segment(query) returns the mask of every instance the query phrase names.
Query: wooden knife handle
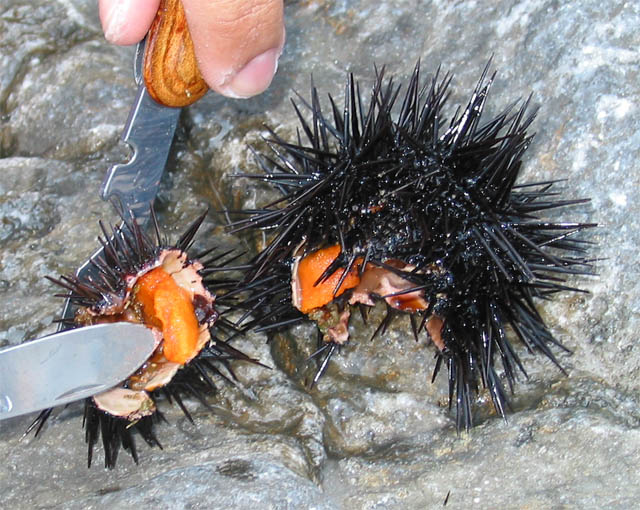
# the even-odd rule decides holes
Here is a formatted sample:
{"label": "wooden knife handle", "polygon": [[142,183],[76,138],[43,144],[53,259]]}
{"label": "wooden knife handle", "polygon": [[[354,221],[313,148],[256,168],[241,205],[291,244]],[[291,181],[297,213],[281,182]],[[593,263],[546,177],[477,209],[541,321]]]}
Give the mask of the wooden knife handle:
{"label": "wooden knife handle", "polygon": [[187,25],[184,9],[180,0],[161,0],[160,6],[147,36],[143,67],[143,76],[148,92],[154,100],[163,105],[173,107],[182,107],[192,104],[200,98],[207,92],[208,88],[199,70],[195,56],[193,44]]}

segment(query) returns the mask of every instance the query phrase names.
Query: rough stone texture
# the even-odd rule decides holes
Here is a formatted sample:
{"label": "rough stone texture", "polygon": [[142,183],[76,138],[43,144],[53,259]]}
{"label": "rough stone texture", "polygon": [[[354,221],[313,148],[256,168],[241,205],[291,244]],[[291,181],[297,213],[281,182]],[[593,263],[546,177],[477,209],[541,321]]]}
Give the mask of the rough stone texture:
{"label": "rough stone texture", "polygon": [[[215,210],[265,202],[268,194],[263,187],[229,175],[254,170],[247,144],[260,145],[264,122],[286,135],[296,126],[288,101],[293,89],[306,93],[311,72],[319,89],[340,96],[347,69],[368,81],[375,63],[405,78],[419,57],[426,72],[440,65],[455,73],[452,102],[465,100],[490,55],[498,72],[489,107],[493,112],[530,93],[540,110],[533,129],[539,133],[525,158],[525,177],[532,180],[565,178],[568,195],[593,197],[590,205],[574,208],[574,219],[598,221],[603,226],[591,234],[599,277],[579,281],[590,295],[567,295],[542,309],[557,337],[573,350],[573,356],[559,355],[570,376],[565,377],[547,361],[522,353],[531,378],[518,384],[508,422],[495,417],[481,395],[475,429],[459,436],[446,406],[446,388],[442,376],[431,386],[432,352],[428,346],[416,344],[401,323],[373,345],[367,341],[371,326],[355,324],[354,340],[331,365],[326,377],[312,390],[304,384],[313,370],[303,362],[313,349],[310,328],[300,327],[268,344],[260,334],[239,341],[238,346],[274,369],[238,365],[238,386],[223,385],[210,410],[189,401],[196,423],[192,426],[178,410],[165,406],[168,423],[158,428],[163,450],[139,446],[141,459],[138,467],[123,453],[115,471],[102,470],[100,451],[91,470],[86,469],[80,406],[70,406],[49,422],[41,438],[20,438],[31,416],[0,422],[0,503],[7,508],[123,508],[135,505],[163,508],[383,509],[441,507],[448,493],[448,508],[632,508],[640,496],[637,468],[640,457],[640,354],[638,349],[640,277],[635,258],[640,239],[638,224],[640,121],[640,11],[636,2],[582,0],[574,2],[496,0],[488,1],[287,1],[288,43],[272,88],[261,97],[243,102],[210,95],[185,112],[158,203],[162,222],[177,229],[208,205]],[[0,11],[0,345],[12,345],[51,331],[60,306],[44,276],[71,271],[94,250],[98,218],[114,219],[112,211],[96,197],[105,169],[128,154],[117,140],[134,93],[130,72],[131,50],[112,47],[103,42],[93,3],[79,0],[3,0]],[[205,230],[220,242],[251,245],[251,239],[234,240],[223,234],[224,214],[212,214]]]}

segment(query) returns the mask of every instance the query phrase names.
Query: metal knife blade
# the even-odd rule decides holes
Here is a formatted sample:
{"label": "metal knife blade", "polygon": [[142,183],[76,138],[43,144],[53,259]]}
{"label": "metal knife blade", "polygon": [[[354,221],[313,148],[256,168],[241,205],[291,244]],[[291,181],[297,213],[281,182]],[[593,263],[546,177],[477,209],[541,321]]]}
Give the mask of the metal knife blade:
{"label": "metal knife blade", "polygon": [[84,327],[61,332],[0,351],[0,420],[64,404],[97,394],[115,386],[135,372],[151,355],[154,349],[155,341],[152,331],[143,325],[121,322]]}
{"label": "metal knife blade", "polygon": [[142,78],[142,61],[144,57],[144,41],[137,46],[134,64],[134,77],[139,88],[122,135],[122,140],[132,148],[134,154],[128,163],[114,165],[109,169],[103,182],[100,194],[104,200],[115,200],[117,206],[121,208],[126,215],[130,211],[142,227],[150,217],[150,208],[156,196],[158,188],[168,157],[181,109],[163,106],[152,99]]}

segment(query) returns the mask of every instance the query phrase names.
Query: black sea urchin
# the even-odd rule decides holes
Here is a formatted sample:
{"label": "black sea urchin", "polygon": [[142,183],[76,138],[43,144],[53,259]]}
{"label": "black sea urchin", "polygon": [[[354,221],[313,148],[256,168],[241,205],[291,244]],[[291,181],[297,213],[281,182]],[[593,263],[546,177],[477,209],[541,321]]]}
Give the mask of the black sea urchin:
{"label": "black sea urchin", "polygon": [[488,78],[486,68],[469,101],[447,121],[444,115],[451,75],[421,83],[418,64],[403,95],[395,83],[377,71],[368,105],[351,75],[347,81],[343,111],[329,95],[331,117],[324,117],[316,88],[312,88],[310,104],[300,97],[302,107],[311,113],[307,121],[298,104],[293,103],[301,128],[296,141],[287,142],[272,131],[268,142],[275,155],[256,157],[264,174],[250,176],[273,184],[284,196],[232,224],[231,230],[260,229],[269,231],[270,241],[256,257],[244,283],[249,294],[246,304],[255,317],[246,325],[270,331],[309,317],[320,327],[325,342],[318,352],[324,354],[314,381],[323,373],[332,354],[347,340],[350,306],[371,306],[374,298],[384,298],[390,311],[375,333],[385,329],[398,310],[410,313],[415,336],[424,329],[438,348],[434,378],[444,362],[448,369],[450,406],[455,399],[458,427],[471,427],[471,401],[480,384],[489,390],[496,410],[504,416],[506,395],[497,367],[499,363],[510,387],[518,371],[527,374],[509,337],[518,337],[530,351],[540,351],[558,365],[550,346],[559,346],[537,311],[533,300],[573,288],[564,283],[566,275],[590,273],[589,261],[584,257],[585,243],[575,235],[592,224],[550,221],[542,213],[585,201],[560,199],[552,188],[556,181],[517,184],[523,154],[532,138],[526,133],[536,113],[528,113],[528,101],[518,108],[514,104],[489,121],[480,121],[493,77]]}
{"label": "black sea urchin", "polygon": [[[138,457],[132,432],[136,430],[150,446],[161,446],[154,432],[154,423],[162,416],[156,406],[159,396],[176,402],[190,421],[191,416],[183,401],[183,397],[194,397],[207,406],[205,397],[217,390],[212,375],[228,380],[226,373],[234,377],[229,363],[233,360],[253,361],[223,340],[234,329],[230,322],[220,316],[220,310],[229,309],[224,297],[214,297],[209,291],[222,291],[236,283],[212,278],[219,273],[221,262],[229,253],[216,254],[213,249],[192,258],[187,254],[206,215],[201,215],[172,246],[160,233],[155,216],[152,211],[155,239],[146,235],[135,221],[125,221],[123,226],[109,231],[103,226],[103,256],[95,261],[96,277],[84,279],[71,276],[51,280],[69,291],[61,297],[69,298],[77,308],[74,317],[67,322],[67,327],[79,327],[106,322],[121,321],[142,322],[152,329],[158,341],[158,346],[149,361],[119,387],[85,400],[84,419],[85,436],[88,447],[88,465],[91,465],[94,446],[102,435],[106,467],[114,468],[121,445],[137,463]],[[38,433],[51,413],[51,409],[41,412],[30,428]]]}

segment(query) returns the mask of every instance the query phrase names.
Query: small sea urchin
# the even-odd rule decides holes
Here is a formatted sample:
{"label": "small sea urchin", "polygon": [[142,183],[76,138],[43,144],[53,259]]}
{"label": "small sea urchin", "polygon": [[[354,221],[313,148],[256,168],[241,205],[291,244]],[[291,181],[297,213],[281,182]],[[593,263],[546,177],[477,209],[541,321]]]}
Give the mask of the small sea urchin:
{"label": "small sea urchin", "polygon": [[[568,275],[592,272],[585,254],[586,243],[576,235],[592,224],[544,219],[543,213],[586,201],[560,199],[552,188],[557,181],[518,183],[523,154],[532,140],[527,131],[534,117],[527,103],[512,106],[488,121],[481,118],[493,77],[487,77],[488,65],[466,105],[446,121],[445,108],[449,95],[450,75],[421,82],[418,64],[402,95],[400,87],[378,70],[368,103],[364,100],[358,83],[349,75],[342,111],[329,95],[331,116],[324,116],[317,91],[313,86],[310,101],[292,102],[301,127],[296,141],[286,141],[273,131],[268,143],[274,156],[257,155],[263,174],[245,176],[266,181],[282,192],[281,198],[232,223],[231,231],[258,229],[267,231],[270,240],[255,258],[244,282],[248,295],[245,304],[254,314],[246,326],[272,331],[309,318],[317,323],[325,342],[317,354],[323,356],[314,381],[321,376],[334,352],[347,340],[350,308],[374,305],[374,299],[385,299],[389,311],[374,336],[401,312],[409,313],[415,337],[425,329],[437,349],[434,378],[443,364],[448,368],[450,406],[455,402],[458,427],[471,427],[472,398],[481,385],[489,390],[496,411],[504,415],[507,395],[499,372],[499,364],[510,387],[519,371],[527,374],[510,339],[516,337],[531,351],[541,351],[558,366],[551,347],[559,346],[536,309],[535,299],[574,289],[564,281]],[[302,113],[308,109],[310,121]]]}
{"label": "small sea urchin", "polygon": [[[103,256],[93,261],[97,276],[80,279],[75,276],[64,276],[60,279],[49,278],[69,292],[61,296],[69,299],[77,308],[72,319],[66,321],[68,327],[79,327],[114,321],[140,322],[151,328],[157,339],[157,346],[151,359],[120,386],[85,400],[84,424],[88,446],[88,463],[90,467],[95,444],[101,435],[105,456],[105,466],[114,467],[121,446],[130,453],[137,463],[138,457],[132,432],[137,431],[148,444],[161,446],[154,432],[154,422],[161,416],[155,404],[160,396],[176,403],[191,421],[191,416],[183,401],[184,397],[194,397],[206,405],[205,397],[216,390],[212,375],[227,379],[234,374],[229,364],[233,360],[253,361],[219,337],[233,331],[232,323],[220,318],[220,309],[226,308],[224,297],[216,298],[211,292],[222,290],[233,283],[212,278],[228,253],[216,254],[213,249],[192,258],[188,254],[195,236],[206,215],[201,215],[172,246],[161,234],[152,210],[155,238],[147,236],[134,220],[126,221],[121,227],[108,230],[103,226]],[[51,413],[51,409],[42,412],[30,427],[38,432]]]}

